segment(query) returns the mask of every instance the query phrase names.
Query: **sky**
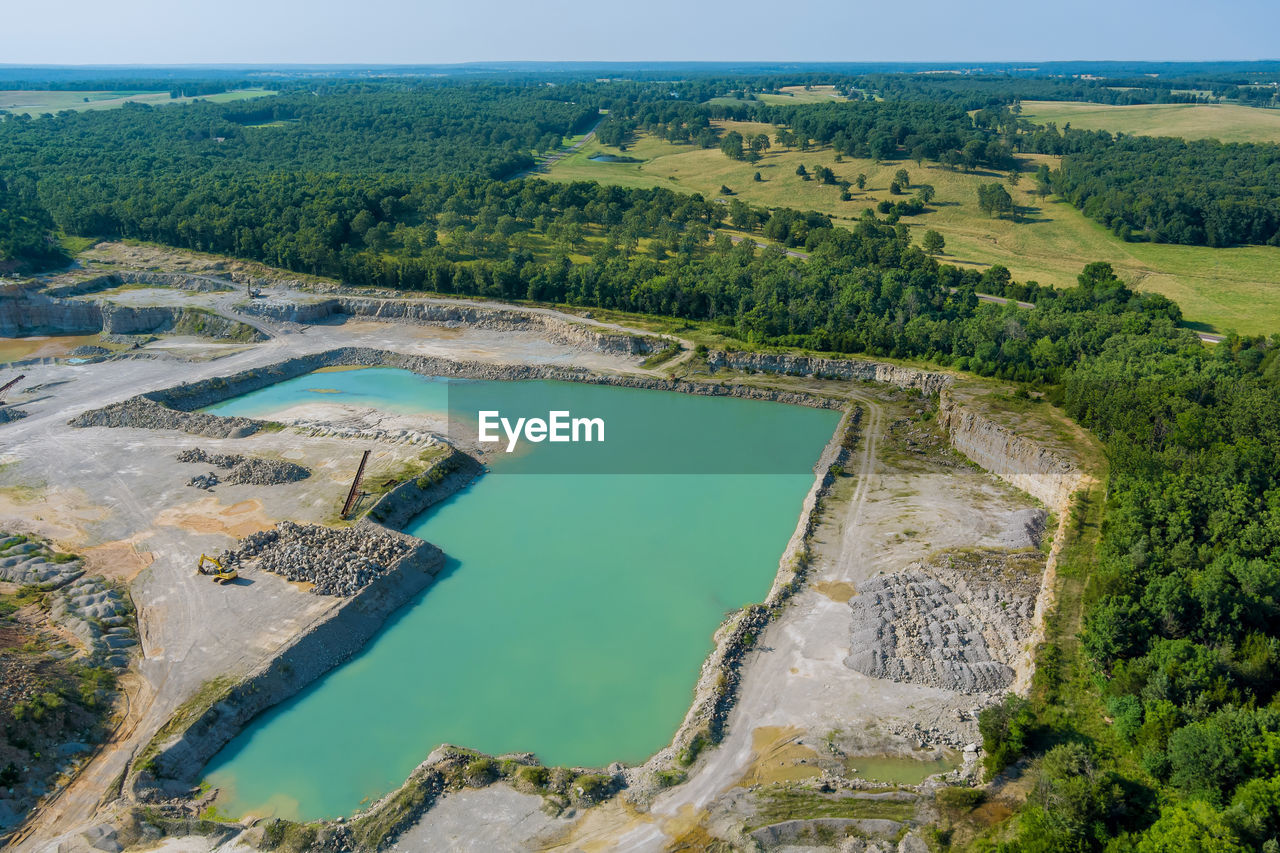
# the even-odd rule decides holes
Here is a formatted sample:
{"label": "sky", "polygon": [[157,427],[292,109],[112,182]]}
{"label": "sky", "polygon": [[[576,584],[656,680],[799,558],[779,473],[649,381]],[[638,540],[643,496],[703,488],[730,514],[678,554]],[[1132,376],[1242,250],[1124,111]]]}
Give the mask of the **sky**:
{"label": "sky", "polygon": [[1056,4],[1037,0],[819,0],[710,2],[706,0],[576,0],[220,0],[216,3],[191,0],[0,0],[0,28],[4,33],[0,64],[252,64],[275,63],[427,64],[511,60],[658,61],[926,61],[947,62],[1081,60],[1247,60],[1280,58],[1280,2],[1273,0],[1076,0]]}

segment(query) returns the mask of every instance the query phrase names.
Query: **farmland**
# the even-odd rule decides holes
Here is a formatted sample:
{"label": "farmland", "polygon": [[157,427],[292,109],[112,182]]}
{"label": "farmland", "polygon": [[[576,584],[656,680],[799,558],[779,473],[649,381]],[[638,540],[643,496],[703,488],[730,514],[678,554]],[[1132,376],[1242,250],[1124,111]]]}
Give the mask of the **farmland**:
{"label": "farmland", "polygon": [[[1019,209],[1019,221],[989,218],[977,206],[977,186],[1007,177],[996,173],[955,171],[935,164],[918,165],[913,161],[878,162],[847,157],[837,164],[830,148],[805,151],[774,146],[755,164],[730,159],[717,149],[700,149],[642,136],[624,152],[593,142],[551,167],[546,177],[556,180],[591,180],[631,187],[665,186],[673,190],[716,196],[723,184],[748,204],[809,209],[832,215],[838,225],[849,225],[878,202],[909,197],[890,195],[888,187],[899,167],[908,169],[913,185],[931,184],[938,194],[924,215],[903,218],[917,236],[927,229],[938,230],[946,240],[945,261],[962,266],[1006,265],[1017,279],[1064,286],[1073,285],[1080,268],[1094,260],[1109,260],[1125,280],[1141,289],[1157,291],[1177,300],[1190,324],[1202,330],[1261,334],[1273,330],[1280,319],[1280,249],[1269,247],[1216,248],[1143,243],[1126,243],[1067,204],[1037,196],[1031,174],[1042,161],[1054,166],[1054,157],[1020,156],[1024,179],[1008,189]],[[802,164],[811,172],[816,165],[830,167],[839,179],[854,180],[860,172],[868,177],[864,192],[851,187],[852,200],[841,201],[841,187],[799,178],[795,169]],[[719,127],[747,134],[776,133],[773,126],[744,122],[720,122]],[[590,159],[601,154],[630,157],[643,162],[603,162]]]}
{"label": "farmland", "polygon": [[[155,106],[170,104],[185,104],[197,99],[189,97],[171,98],[169,91],[105,90],[83,91],[39,90],[0,90],[0,110],[33,116],[67,110],[98,110],[119,108],[128,103],[142,103]],[[219,103],[270,96],[276,94],[272,90],[256,88],[234,90],[200,97],[198,99]]]}
{"label": "farmland", "polygon": [[1021,116],[1038,124],[1053,122],[1060,127],[1068,123],[1074,128],[1140,135],[1181,137],[1187,139],[1215,138],[1225,142],[1280,142],[1280,111],[1262,109],[1232,104],[1177,104],[1109,105],[1080,102],[1042,101],[1024,101]]}

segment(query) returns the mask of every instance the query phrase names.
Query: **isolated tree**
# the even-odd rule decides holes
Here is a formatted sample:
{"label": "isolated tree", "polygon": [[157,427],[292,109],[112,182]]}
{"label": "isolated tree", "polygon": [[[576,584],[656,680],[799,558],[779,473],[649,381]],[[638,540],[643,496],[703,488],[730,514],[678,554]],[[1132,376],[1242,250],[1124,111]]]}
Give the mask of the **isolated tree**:
{"label": "isolated tree", "polygon": [[734,191],[726,185],[722,184],[719,190],[719,193],[726,196],[734,194]]}
{"label": "isolated tree", "polygon": [[922,203],[927,204],[931,202],[936,197],[935,188],[929,184],[921,184],[917,189],[916,195]]}
{"label": "isolated tree", "polygon": [[908,188],[911,184],[909,174],[906,169],[897,169],[894,180],[898,183],[901,188]]}
{"label": "isolated tree", "polygon": [[739,160],[743,159],[744,149],[744,139],[741,133],[737,131],[731,131],[723,137],[720,143],[720,149],[724,154],[732,159]]}
{"label": "isolated tree", "polygon": [[770,148],[770,141],[766,133],[760,133],[752,138],[750,144],[751,150],[758,153],[762,153]]}
{"label": "isolated tree", "polygon": [[937,231],[930,229],[925,232],[922,237],[921,244],[924,251],[931,255],[937,255],[942,253],[945,247],[945,241],[942,235]]}
{"label": "isolated tree", "polygon": [[1007,180],[1007,182],[1010,186],[1015,187],[1020,183],[1021,177],[1020,172],[1016,169],[1009,173]]}
{"label": "isolated tree", "polygon": [[803,164],[799,164],[796,169],[795,174],[800,177],[804,180],[809,180],[810,177],[806,168]]}
{"label": "isolated tree", "polygon": [[857,186],[860,191],[865,189],[867,182],[867,175],[860,173],[856,176],[855,182]]}
{"label": "isolated tree", "polygon": [[760,172],[756,171],[753,176],[753,182],[762,182],[763,180]]}
{"label": "isolated tree", "polygon": [[1003,185],[993,182],[980,184],[978,191],[978,198],[980,209],[989,216],[998,217],[1007,214],[1015,214],[1015,208],[1011,197]]}
{"label": "isolated tree", "polygon": [[898,181],[895,180],[890,183],[889,188],[890,194],[897,195],[902,194],[902,189]]}
{"label": "isolated tree", "polygon": [[1037,185],[1036,192],[1040,195],[1042,200],[1050,193],[1051,187],[1051,177],[1049,168],[1047,164],[1041,163],[1037,171],[1035,180]]}

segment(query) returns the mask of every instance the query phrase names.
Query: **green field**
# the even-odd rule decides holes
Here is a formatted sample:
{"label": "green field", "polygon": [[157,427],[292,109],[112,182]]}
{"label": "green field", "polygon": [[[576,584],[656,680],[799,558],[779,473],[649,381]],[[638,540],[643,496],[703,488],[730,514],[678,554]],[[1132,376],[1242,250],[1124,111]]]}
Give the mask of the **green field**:
{"label": "green field", "polygon": [[[100,91],[10,90],[0,91],[0,110],[35,116],[46,113],[55,113],[65,110],[97,110],[119,108],[130,101],[155,105],[191,103],[195,98],[171,98],[168,91],[140,91],[136,90]],[[199,99],[218,103],[275,95],[274,90],[252,88],[231,91],[199,97]]]}
{"label": "green field", "polygon": [[1168,104],[1115,106],[1079,102],[1023,101],[1021,116],[1038,124],[1053,122],[1060,127],[1068,123],[1074,128],[1153,136],[1170,136],[1191,139],[1216,138],[1226,142],[1280,142],[1280,111],[1229,104]]}
{"label": "green field", "polygon": [[[1052,158],[1029,156],[1021,158],[1025,175],[1018,187],[1008,187],[1023,215],[1020,222],[989,218],[977,207],[976,192],[980,182],[1006,179],[993,173],[963,173],[931,163],[919,168],[914,161],[877,162],[848,158],[837,164],[831,149],[803,151],[773,147],[757,165],[729,159],[717,149],[699,149],[642,136],[623,153],[593,141],[551,168],[546,177],[559,180],[589,180],[634,187],[662,186],[715,198],[722,183],[754,205],[818,210],[836,217],[837,224],[848,225],[880,200],[906,198],[889,194],[888,186],[897,169],[906,167],[914,184],[933,184],[937,195],[928,213],[903,219],[917,235],[929,228],[942,232],[946,241],[945,262],[981,267],[997,263],[1007,266],[1017,279],[1071,287],[1083,265],[1096,260],[1110,261],[1126,281],[1139,288],[1161,292],[1178,301],[1191,324],[1204,331],[1235,331],[1252,334],[1280,332],[1280,249],[1273,247],[1214,248],[1123,242],[1071,206],[1035,196],[1031,174],[1041,160],[1052,163]],[[867,188],[846,202],[840,200],[840,187],[804,181],[794,173],[798,164],[829,166],[839,178],[853,180],[859,172],[868,175]],[[769,125],[731,122],[721,125],[745,133],[774,132]],[[641,163],[591,162],[590,157],[603,152],[641,159]],[[763,182],[752,181],[755,171],[760,171]]]}
{"label": "green field", "polygon": [[[837,91],[834,86],[824,85],[815,85],[806,90],[803,86],[782,87],[778,93],[756,94],[756,102],[771,105],[786,105],[820,103],[835,101],[847,101],[846,97]],[[752,103],[752,101],[736,98],[723,97],[712,99],[709,103],[734,104]]]}

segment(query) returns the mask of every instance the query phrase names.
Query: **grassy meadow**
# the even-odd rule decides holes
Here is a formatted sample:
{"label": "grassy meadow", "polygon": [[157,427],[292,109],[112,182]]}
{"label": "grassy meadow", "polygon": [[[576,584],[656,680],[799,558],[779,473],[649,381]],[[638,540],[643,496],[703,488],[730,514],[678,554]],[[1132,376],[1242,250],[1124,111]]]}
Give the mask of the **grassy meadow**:
{"label": "grassy meadow", "polygon": [[1136,135],[1181,137],[1187,139],[1215,138],[1225,142],[1280,142],[1280,111],[1230,104],[1165,104],[1117,106],[1078,102],[1023,101],[1021,116],[1038,124],[1053,122],[1061,127],[1069,122],[1073,128],[1088,130],[1105,130]]}
{"label": "grassy meadow", "polygon": [[[0,110],[35,116],[46,113],[55,113],[65,110],[97,110],[118,108],[129,102],[138,102],[152,105],[179,104],[189,103],[197,99],[187,97],[171,98],[168,91],[142,91],[134,90],[100,91],[12,90],[0,91]],[[274,90],[252,88],[231,91],[198,97],[200,99],[218,103],[275,95]]]}
{"label": "grassy meadow", "polygon": [[[927,163],[922,167],[909,160],[880,163],[848,157],[838,164],[831,148],[801,150],[772,147],[757,164],[731,160],[717,149],[701,149],[642,136],[623,151],[592,141],[550,168],[545,176],[554,180],[589,180],[634,187],[666,186],[673,190],[717,197],[722,184],[729,187],[740,199],[759,206],[811,209],[832,215],[838,225],[849,225],[878,201],[908,198],[890,195],[888,186],[898,168],[906,168],[914,185],[931,184],[937,193],[926,214],[903,218],[918,238],[927,228],[939,231],[947,241],[943,260],[963,266],[983,267],[998,263],[1007,266],[1018,279],[1070,287],[1085,263],[1108,260],[1131,286],[1163,293],[1179,302],[1191,326],[1206,331],[1235,331],[1252,334],[1280,331],[1280,249],[1272,247],[1213,248],[1123,242],[1067,204],[1036,196],[1032,174],[1042,160],[1053,165],[1053,157],[1021,156],[1022,181],[1007,188],[1021,211],[1019,221],[989,218],[977,206],[977,188],[982,182],[1006,181],[1007,175],[985,172],[966,173]],[[842,202],[840,187],[802,180],[795,172],[799,164],[829,166],[838,178],[853,181],[860,172],[869,178],[864,192],[852,187],[853,199]],[[725,121],[720,127],[752,134],[777,131],[770,125]],[[602,153],[637,158],[641,163],[594,162],[589,158]],[[752,180],[758,170],[763,181]]]}
{"label": "grassy meadow", "polygon": [[[815,85],[806,90],[804,86],[794,86],[782,87],[778,93],[757,94],[755,100],[760,103],[771,105],[788,105],[821,103],[833,101],[847,101],[846,97],[836,90],[834,86],[824,85]],[[751,103],[749,101],[737,98],[723,97],[711,99],[710,103],[734,104]]]}

